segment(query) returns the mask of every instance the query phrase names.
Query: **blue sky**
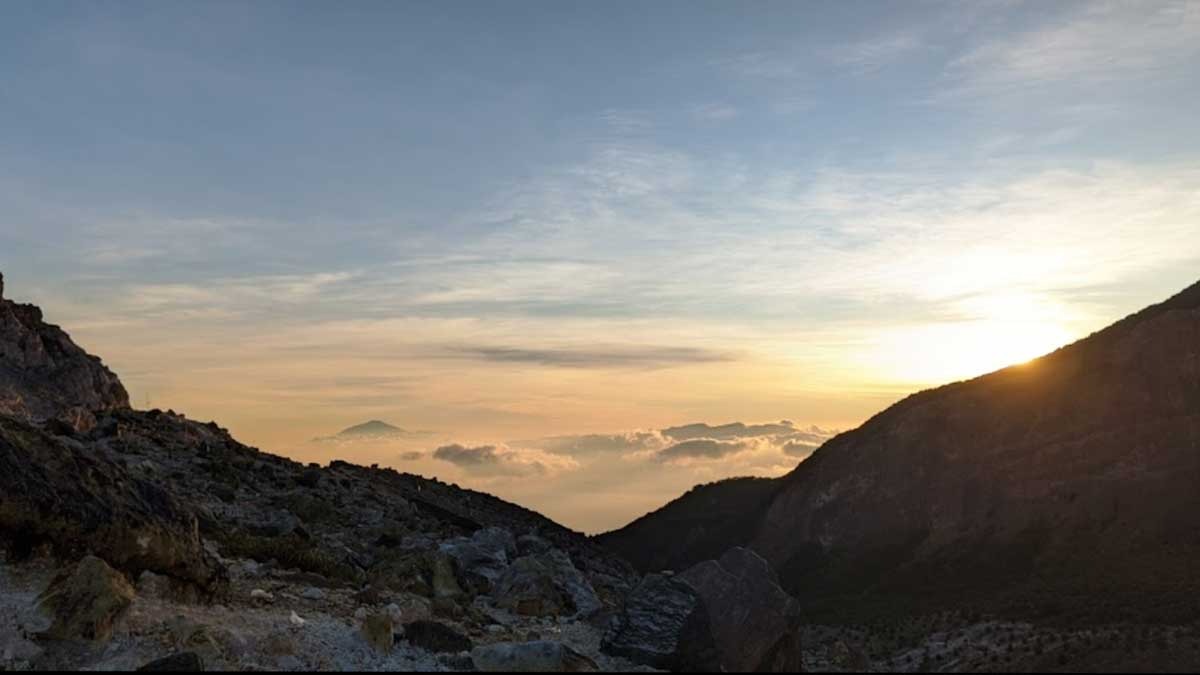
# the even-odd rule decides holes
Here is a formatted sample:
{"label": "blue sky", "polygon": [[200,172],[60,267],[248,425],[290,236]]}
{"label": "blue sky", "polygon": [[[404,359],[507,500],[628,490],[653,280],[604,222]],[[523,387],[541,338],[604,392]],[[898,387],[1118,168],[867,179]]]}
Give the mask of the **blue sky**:
{"label": "blue sky", "polygon": [[[483,447],[510,439],[649,429],[696,421],[779,420],[846,428],[913,389],[980,373],[1052,349],[1195,281],[1200,260],[1200,2],[995,2],[538,3],[7,2],[0,6],[0,264],[13,296],[35,300],[121,373],[137,399],[223,420],[244,438],[280,452],[322,458],[304,440],[371,417],[441,433],[443,441]],[[734,473],[779,473],[796,458],[748,451],[681,472],[676,483]],[[429,458],[422,471],[459,471]]]}

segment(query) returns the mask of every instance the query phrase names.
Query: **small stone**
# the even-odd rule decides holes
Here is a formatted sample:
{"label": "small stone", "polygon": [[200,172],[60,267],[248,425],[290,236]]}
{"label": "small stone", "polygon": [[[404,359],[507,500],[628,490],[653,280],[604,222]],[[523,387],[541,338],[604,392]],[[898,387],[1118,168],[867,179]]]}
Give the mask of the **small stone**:
{"label": "small stone", "polygon": [[250,593],[250,598],[262,604],[266,604],[274,602],[274,595],[261,589],[253,589]]}
{"label": "small stone", "polygon": [[182,652],[152,661],[138,668],[138,672],[201,672],[205,670],[203,659],[196,652]]}
{"label": "small stone", "polygon": [[295,611],[291,611],[289,619],[289,623],[293,626],[297,627],[301,627],[305,625],[306,621],[299,616],[297,614]]}
{"label": "small stone", "polygon": [[302,593],[302,597],[309,600],[318,601],[324,599],[325,595],[321,589],[314,587],[307,587]]}
{"label": "small stone", "polygon": [[386,613],[390,616],[394,623],[398,624],[402,622],[403,614],[402,610],[399,604],[395,603],[390,603],[385,609]]}

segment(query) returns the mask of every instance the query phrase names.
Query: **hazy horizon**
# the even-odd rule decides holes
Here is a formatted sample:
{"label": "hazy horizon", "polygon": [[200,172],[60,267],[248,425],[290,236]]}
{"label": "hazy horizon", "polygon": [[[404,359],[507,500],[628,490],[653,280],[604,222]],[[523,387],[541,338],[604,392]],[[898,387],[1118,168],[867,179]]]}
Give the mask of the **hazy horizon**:
{"label": "hazy horizon", "polygon": [[[377,463],[494,493],[587,532],[616,528],[700,482],[741,475],[779,476],[832,429],[848,430],[912,391],[988,372],[1054,350],[1195,282],[1200,261],[1199,3],[1022,3],[528,3],[500,6],[460,3],[12,3],[0,28],[0,263],[10,299],[33,302],[120,375],[137,407],[169,408],[228,427],[241,441],[303,461]],[[420,434],[343,443],[324,438],[373,418]],[[673,426],[738,422],[750,429],[668,433]]]}

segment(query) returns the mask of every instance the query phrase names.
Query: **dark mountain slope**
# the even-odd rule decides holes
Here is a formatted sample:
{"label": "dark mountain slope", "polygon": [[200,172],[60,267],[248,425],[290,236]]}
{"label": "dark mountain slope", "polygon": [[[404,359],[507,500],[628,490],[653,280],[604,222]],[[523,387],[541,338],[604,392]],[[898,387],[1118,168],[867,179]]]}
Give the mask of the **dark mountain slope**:
{"label": "dark mountain slope", "polygon": [[[745,518],[752,546],[780,569],[785,587],[811,604],[844,609],[974,602],[990,608],[1027,606],[1092,614],[1169,612],[1184,606],[1200,582],[1200,471],[1200,283],[1083,340],[1027,364],[910,396],[855,429],[831,440],[780,482],[768,506]],[[640,540],[641,548],[675,550],[685,565],[704,556],[686,549],[687,541],[656,530],[659,538]],[[649,523],[639,523],[641,531],[656,531]]]}
{"label": "dark mountain slope", "polygon": [[[732,547],[748,544],[753,536],[758,519],[780,487],[779,481],[763,478],[734,478],[697,486],[677,499],[618,530],[597,536],[595,541],[619,554],[641,571],[684,570],[697,561],[716,559]],[[647,546],[645,542],[670,541],[670,546]]]}

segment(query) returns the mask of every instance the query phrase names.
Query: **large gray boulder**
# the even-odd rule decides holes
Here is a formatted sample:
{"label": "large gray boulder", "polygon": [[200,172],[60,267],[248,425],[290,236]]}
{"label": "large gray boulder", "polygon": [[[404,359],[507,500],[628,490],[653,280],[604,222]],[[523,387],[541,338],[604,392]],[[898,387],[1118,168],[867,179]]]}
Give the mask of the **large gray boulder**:
{"label": "large gray boulder", "polygon": [[508,530],[495,527],[480,529],[470,537],[459,537],[443,543],[440,547],[441,551],[455,560],[465,579],[477,592],[487,592],[506,569],[518,550],[515,538]]}
{"label": "large gray boulder", "polygon": [[614,618],[601,643],[603,653],[626,658],[635,663],[672,671],[717,672],[721,670],[720,655],[713,636],[708,612],[703,599],[691,585],[681,579],[651,573],[627,597],[623,611]]}
{"label": "large gray boulder", "polygon": [[739,547],[727,551],[719,560],[702,562],[678,576],[694,588],[706,605],[723,669],[732,672],[785,672],[799,670],[801,657],[799,636],[800,624],[798,603],[781,588],[774,572],[763,558],[751,550]]}
{"label": "large gray boulder", "polygon": [[568,555],[557,549],[552,549],[543,553],[521,557],[514,561],[496,581],[491,594],[497,605],[519,614],[538,616],[573,616],[585,618],[599,611],[603,606],[589,582],[576,568]]}

